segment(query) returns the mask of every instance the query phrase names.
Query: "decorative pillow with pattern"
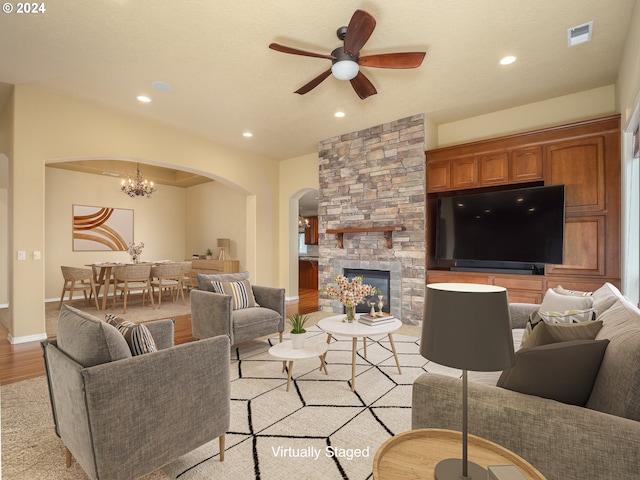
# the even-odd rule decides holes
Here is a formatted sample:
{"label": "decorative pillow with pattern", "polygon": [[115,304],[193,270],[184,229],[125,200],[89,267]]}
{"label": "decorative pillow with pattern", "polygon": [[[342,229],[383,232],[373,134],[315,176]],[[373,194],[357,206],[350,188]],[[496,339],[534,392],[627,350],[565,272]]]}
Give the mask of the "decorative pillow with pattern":
{"label": "decorative pillow with pattern", "polygon": [[547,312],[535,311],[531,313],[524,330],[521,345],[525,345],[534,328],[541,322],[553,324],[555,323],[572,324],[595,320],[596,316],[596,310],[591,308],[592,309],[580,310],[568,310],[564,312]]}
{"label": "decorative pillow with pattern", "polygon": [[232,297],[232,309],[235,310],[259,306],[256,302],[251,285],[249,280],[242,280],[229,282],[221,281],[213,281],[211,282],[214,292],[220,294],[227,295]]}
{"label": "decorative pillow with pattern", "polygon": [[603,325],[602,321],[589,322],[582,322],[573,324],[567,323],[552,323],[540,322],[535,325],[531,333],[521,344],[521,348],[527,348],[555,343],[578,340],[594,340]]}
{"label": "decorative pillow with pattern", "polygon": [[564,312],[570,310],[585,310],[593,308],[593,296],[581,296],[560,294],[550,288],[546,292],[542,302],[539,308],[539,312]]}
{"label": "decorative pillow with pattern", "polygon": [[560,285],[559,285],[553,289],[556,293],[563,295],[574,296],[584,297],[585,296],[592,296],[594,292],[590,291],[585,291],[571,290],[565,289]]}
{"label": "decorative pillow with pattern", "polygon": [[137,355],[159,351],[148,328],[143,324],[137,324],[123,319],[111,314],[105,314],[105,319],[107,323],[115,327],[125,339],[131,351],[132,355]]}

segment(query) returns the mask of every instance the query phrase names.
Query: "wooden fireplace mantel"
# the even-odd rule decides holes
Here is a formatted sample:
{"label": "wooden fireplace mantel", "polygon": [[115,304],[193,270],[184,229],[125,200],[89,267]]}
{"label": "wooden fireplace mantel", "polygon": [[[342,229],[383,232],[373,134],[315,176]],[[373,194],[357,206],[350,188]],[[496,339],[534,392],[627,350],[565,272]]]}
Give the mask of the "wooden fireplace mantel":
{"label": "wooden fireplace mantel", "polygon": [[386,240],[386,244],[387,248],[392,248],[392,233],[395,231],[405,231],[406,227],[397,225],[395,226],[365,227],[346,228],[334,229],[327,229],[326,233],[330,234],[333,233],[338,243],[338,248],[343,248],[343,237],[345,233],[359,233],[378,232],[382,232]]}

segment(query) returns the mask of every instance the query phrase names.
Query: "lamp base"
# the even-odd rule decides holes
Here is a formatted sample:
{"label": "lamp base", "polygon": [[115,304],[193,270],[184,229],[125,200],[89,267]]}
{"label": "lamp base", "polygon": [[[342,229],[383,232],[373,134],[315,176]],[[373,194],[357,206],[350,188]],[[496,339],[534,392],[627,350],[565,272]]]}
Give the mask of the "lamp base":
{"label": "lamp base", "polygon": [[223,260],[227,260],[226,247],[221,247],[221,251],[220,251],[218,260],[225,261]]}
{"label": "lamp base", "polygon": [[463,476],[463,460],[461,459],[450,458],[440,461],[435,468],[435,480],[458,480],[462,479],[487,480],[487,470],[474,462],[468,461],[467,464],[467,476]]}

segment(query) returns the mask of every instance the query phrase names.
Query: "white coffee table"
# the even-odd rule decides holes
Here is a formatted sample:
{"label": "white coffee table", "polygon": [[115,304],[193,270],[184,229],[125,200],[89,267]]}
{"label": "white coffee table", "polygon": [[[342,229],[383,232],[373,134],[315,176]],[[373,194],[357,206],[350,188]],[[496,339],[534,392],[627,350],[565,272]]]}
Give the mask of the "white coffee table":
{"label": "white coffee table", "polygon": [[292,377],[293,363],[296,360],[318,357],[321,361],[319,370],[323,370],[327,374],[326,364],[324,360],[324,356],[328,347],[327,343],[321,341],[310,339],[306,339],[303,349],[294,349],[290,340],[279,343],[273,346],[269,349],[269,354],[276,358],[283,360],[283,364],[282,371],[284,371],[288,361],[288,376],[287,380],[286,391],[289,391],[290,382]]}
{"label": "white coffee table", "polygon": [[324,318],[318,322],[318,327],[328,334],[327,341],[328,345],[331,340],[332,336],[344,336],[352,338],[352,372],[351,391],[355,390],[356,353],[357,347],[357,339],[362,336],[364,347],[364,355],[366,359],[366,337],[370,337],[384,335],[388,336],[399,374],[402,374],[392,335],[395,332],[401,327],[402,323],[398,318],[391,322],[375,326],[370,326],[356,321],[349,323],[345,321],[345,314]]}

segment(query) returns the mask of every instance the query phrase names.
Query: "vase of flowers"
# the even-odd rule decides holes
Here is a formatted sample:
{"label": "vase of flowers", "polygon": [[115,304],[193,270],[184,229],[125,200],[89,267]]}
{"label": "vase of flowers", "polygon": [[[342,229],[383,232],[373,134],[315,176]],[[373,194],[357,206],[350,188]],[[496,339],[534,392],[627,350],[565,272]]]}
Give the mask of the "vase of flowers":
{"label": "vase of flowers", "polygon": [[130,241],[128,251],[129,255],[130,254],[133,263],[140,263],[140,258],[144,247],[144,243],[142,241],[138,244],[131,242]]}
{"label": "vase of flowers", "polygon": [[325,290],[329,297],[337,299],[340,303],[344,305],[347,313],[346,317],[346,321],[350,323],[356,320],[355,310],[357,304],[362,303],[367,297],[378,293],[378,289],[370,285],[362,283],[362,276],[357,276],[350,281],[343,275],[336,275],[336,280],[337,288],[333,286],[328,286]]}

